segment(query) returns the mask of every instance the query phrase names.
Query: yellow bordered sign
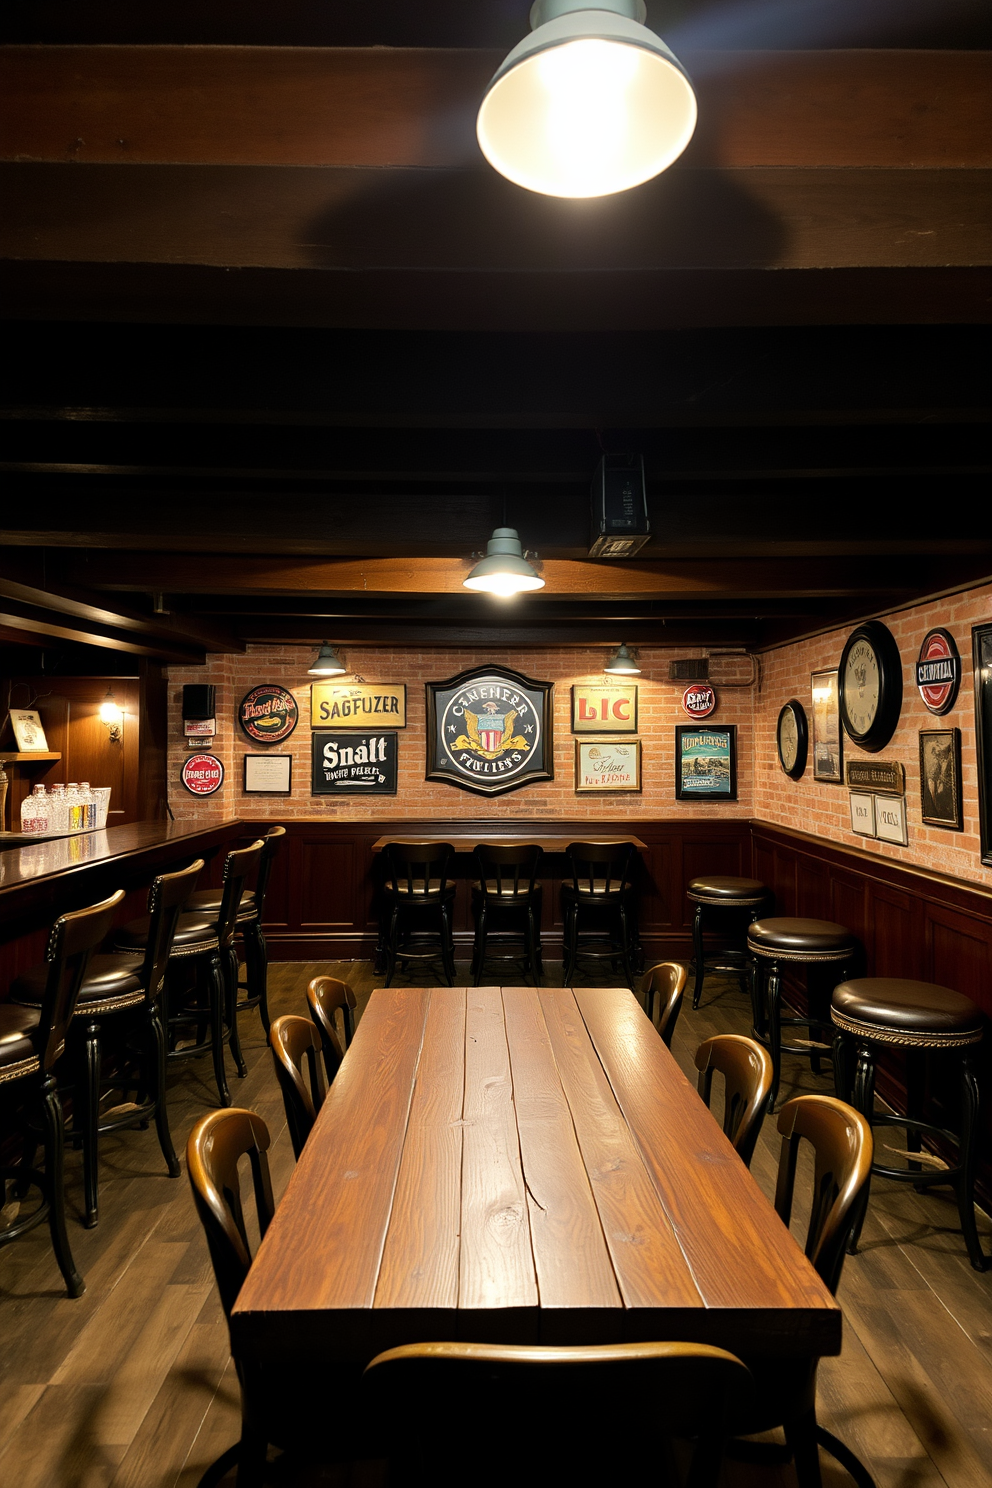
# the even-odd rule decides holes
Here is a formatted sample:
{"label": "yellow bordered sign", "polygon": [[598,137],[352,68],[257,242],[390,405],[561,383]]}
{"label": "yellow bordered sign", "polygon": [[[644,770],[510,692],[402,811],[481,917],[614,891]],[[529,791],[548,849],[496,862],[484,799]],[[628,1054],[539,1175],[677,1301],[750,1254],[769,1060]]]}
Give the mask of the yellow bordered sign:
{"label": "yellow bordered sign", "polygon": [[311,728],[358,729],[382,728],[387,729],[404,728],[406,724],[406,685],[349,681],[345,682],[315,682],[311,684]]}

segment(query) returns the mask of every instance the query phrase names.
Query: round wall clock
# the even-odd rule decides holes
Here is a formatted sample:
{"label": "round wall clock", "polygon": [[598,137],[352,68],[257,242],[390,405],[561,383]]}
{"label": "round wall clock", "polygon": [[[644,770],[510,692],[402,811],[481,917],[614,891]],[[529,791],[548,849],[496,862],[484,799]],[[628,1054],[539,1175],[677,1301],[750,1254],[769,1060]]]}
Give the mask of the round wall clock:
{"label": "round wall clock", "polygon": [[777,725],[777,746],[781,766],[784,772],[793,779],[800,779],[806,768],[808,753],[808,722],[805,710],[799,700],[793,699],[785,704],[780,712]]}
{"label": "round wall clock", "polygon": [[839,696],[841,717],[846,731],[856,745],[869,752],[878,752],[890,741],[899,718],[902,701],[902,665],[897,643],[888,628],[878,621],[869,621],[856,629],[848,639],[841,657],[839,669]]}

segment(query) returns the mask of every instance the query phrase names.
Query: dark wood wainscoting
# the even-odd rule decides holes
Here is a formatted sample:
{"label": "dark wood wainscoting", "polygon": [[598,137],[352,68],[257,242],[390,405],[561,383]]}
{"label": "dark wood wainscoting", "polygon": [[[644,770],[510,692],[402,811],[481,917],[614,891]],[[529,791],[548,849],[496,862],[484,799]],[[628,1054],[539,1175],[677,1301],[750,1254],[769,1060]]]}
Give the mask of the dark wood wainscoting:
{"label": "dark wood wainscoting", "polygon": [[[749,873],[750,825],[744,820],[657,822],[546,822],[529,824],[481,822],[287,822],[287,844],[275,864],[266,906],[265,933],[272,960],[353,959],[372,955],[378,928],[376,857],[371,847],[378,838],[391,833],[442,840],[445,833],[514,836],[525,842],[531,834],[551,831],[577,839],[636,833],[648,846],[642,857],[640,889],[640,925],[646,955],[655,957],[691,955],[691,916],[687,914],[684,887],[686,881],[701,872]],[[562,927],[559,894],[564,857],[550,854],[545,861],[542,935],[548,954],[555,955],[561,943]],[[471,856],[459,857],[455,926],[459,955],[467,956],[473,933],[470,902]]]}

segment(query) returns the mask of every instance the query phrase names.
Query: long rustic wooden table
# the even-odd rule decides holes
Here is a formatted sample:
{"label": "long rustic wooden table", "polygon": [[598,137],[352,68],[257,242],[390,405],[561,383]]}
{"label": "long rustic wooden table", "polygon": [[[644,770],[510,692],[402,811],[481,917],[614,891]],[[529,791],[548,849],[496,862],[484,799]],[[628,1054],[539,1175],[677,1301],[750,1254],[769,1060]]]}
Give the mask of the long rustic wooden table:
{"label": "long rustic wooden table", "polygon": [[401,1341],[450,1340],[582,1343],[659,1339],[705,1341],[753,1356],[814,1357],[840,1352],[841,1312],[684,1076],[636,1001],[625,989],[512,988],[376,990],[233,1311],[232,1334],[237,1352],[268,1364],[361,1362]]}

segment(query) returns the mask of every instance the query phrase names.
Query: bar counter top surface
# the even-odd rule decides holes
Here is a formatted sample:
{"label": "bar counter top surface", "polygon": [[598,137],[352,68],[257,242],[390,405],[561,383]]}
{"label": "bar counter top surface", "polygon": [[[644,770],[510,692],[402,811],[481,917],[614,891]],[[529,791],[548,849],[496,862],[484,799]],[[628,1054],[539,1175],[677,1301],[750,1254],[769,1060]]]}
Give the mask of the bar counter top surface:
{"label": "bar counter top surface", "polygon": [[55,838],[47,837],[29,845],[0,852],[0,894],[34,880],[69,873],[87,865],[103,863],[187,841],[192,850],[196,839],[230,834],[240,827],[240,819],[231,819],[206,828],[187,822],[147,821]]}

